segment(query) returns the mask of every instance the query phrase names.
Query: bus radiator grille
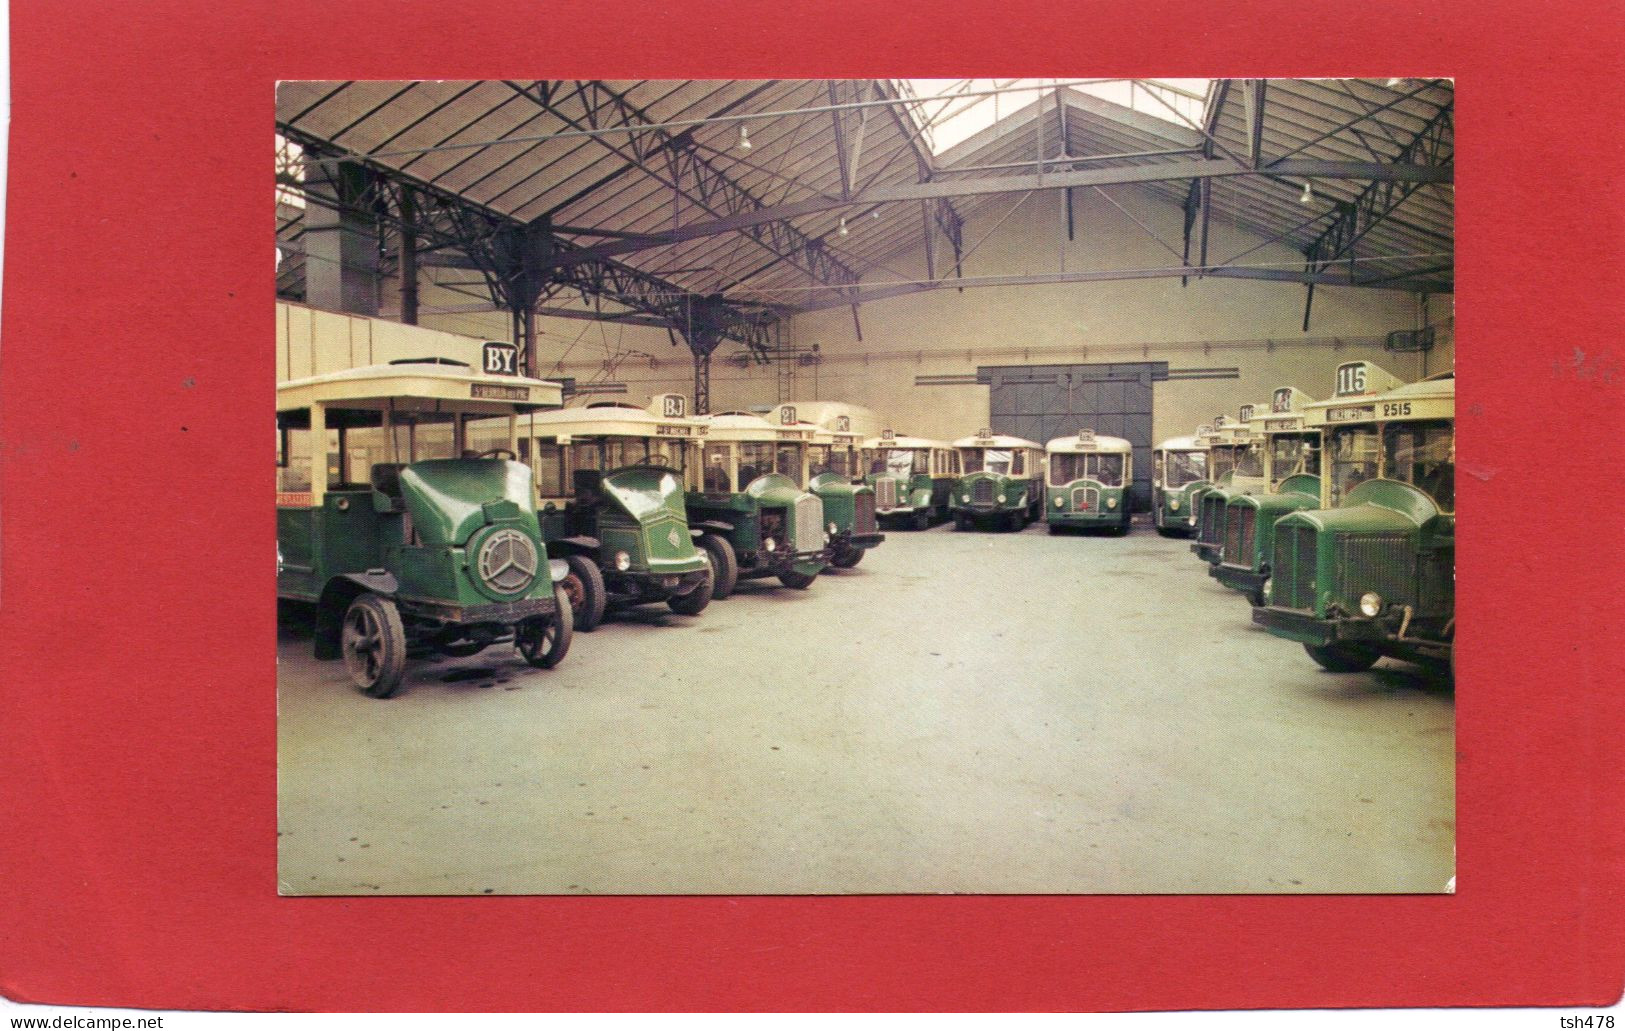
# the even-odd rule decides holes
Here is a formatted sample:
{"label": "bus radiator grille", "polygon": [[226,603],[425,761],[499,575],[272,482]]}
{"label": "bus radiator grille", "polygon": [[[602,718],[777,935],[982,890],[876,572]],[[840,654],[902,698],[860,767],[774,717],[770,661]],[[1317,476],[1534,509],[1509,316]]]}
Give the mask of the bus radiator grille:
{"label": "bus radiator grille", "polygon": [[1339,542],[1339,553],[1337,595],[1350,611],[1358,611],[1359,597],[1367,592],[1374,592],[1390,603],[1404,603],[1412,600],[1415,590],[1414,552],[1406,535],[1399,533],[1345,535]]}
{"label": "bus radiator grille", "polygon": [[1072,505],[1075,510],[1093,512],[1098,511],[1099,503],[1099,491],[1094,488],[1075,488],[1072,492]]}
{"label": "bus radiator grille", "polygon": [[897,484],[895,480],[887,478],[878,481],[875,486],[877,507],[883,510],[889,510],[895,508],[897,504]]}
{"label": "bus radiator grille", "polygon": [[856,534],[867,534],[876,532],[877,528],[875,513],[875,496],[870,493],[859,493],[854,496],[854,518],[853,529]]}
{"label": "bus radiator grille", "polygon": [[812,552],[821,550],[825,544],[822,501],[814,495],[804,495],[795,502],[794,521],[795,544],[797,552]]}
{"label": "bus radiator grille", "polygon": [[1281,607],[1297,609],[1313,609],[1316,567],[1316,532],[1314,528],[1299,525],[1277,527],[1272,572],[1273,586],[1272,603]]}
{"label": "bus radiator grille", "polygon": [[986,479],[975,480],[972,486],[972,503],[977,504],[992,504],[994,497],[994,485],[993,481]]}

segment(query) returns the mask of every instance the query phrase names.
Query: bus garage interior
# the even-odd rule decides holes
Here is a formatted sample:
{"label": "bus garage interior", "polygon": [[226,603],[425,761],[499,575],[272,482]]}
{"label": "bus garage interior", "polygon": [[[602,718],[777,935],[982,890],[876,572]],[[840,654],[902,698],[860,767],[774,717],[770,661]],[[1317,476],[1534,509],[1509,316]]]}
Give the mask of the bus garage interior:
{"label": "bus garage interior", "polygon": [[566,661],[546,671],[509,661],[510,646],[413,662],[393,698],[358,692],[342,664],[312,657],[312,627],[295,605],[279,607],[279,872],[285,894],[1445,892],[1455,870],[1454,684],[1446,666],[1386,657],[1368,669],[1334,673],[1252,618],[1252,605],[1153,523],[1155,448],[1293,388],[1318,402],[1339,393],[1338,370],[1360,362],[1408,385],[1453,371],[1453,85],[1447,80],[899,80],[282,82],[277,91],[277,368],[279,384],[430,357],[480,365],[487,341],[513,345],[523,375],[560,384],[565,407],[681,395],[692,417],[839,401],[874,414],[873,431],[950,442],[989,431],[1044,444],[1085,431],[1130,442],[1129,533],[892,526],[859,566],[825,569],[807,590],[751,579],[692,618],[662,606],[628,609],[575,636]]}

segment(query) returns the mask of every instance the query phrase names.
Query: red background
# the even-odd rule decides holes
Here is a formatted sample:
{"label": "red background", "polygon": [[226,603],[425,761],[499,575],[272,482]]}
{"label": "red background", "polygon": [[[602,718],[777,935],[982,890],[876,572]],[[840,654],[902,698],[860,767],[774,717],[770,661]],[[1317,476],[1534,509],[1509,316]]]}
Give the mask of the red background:
{"label": "red background", "polygon": [[[0,382],[0,834],[0,990],[20,1000],[182,1008],[906,1008],[1091,1009],[1611,1002],[1622,989],[1622,752],[1618,606],[1623,512],[1617,457],[1625,376],[1617,102],[1625,21],[1612,4],[1195,2],[724,3],[322,2],[101,4],[13,0],[13,113]],[[1070,897],[282,899],[276,896],[272,535],[267,431],[272,400],[272,83],[279,78],[813,77],[887,75],[1395,75],[1458,76],[1458,328],[1462,360],[1460,477],[1459,895],[1430,897]],[[1532,432],[1559,443],[1530,468]]]}

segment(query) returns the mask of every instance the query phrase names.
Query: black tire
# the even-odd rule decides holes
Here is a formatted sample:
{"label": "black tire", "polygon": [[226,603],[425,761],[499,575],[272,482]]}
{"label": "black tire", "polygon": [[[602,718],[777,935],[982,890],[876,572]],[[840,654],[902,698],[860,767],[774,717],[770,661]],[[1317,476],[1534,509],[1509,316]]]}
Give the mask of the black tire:
{"label": "black tire", "polygon": [[518,624],[513,631],[515,648],[529,665],[550,670],[564,659],[569,650],[573,635],[573,614],[570,601],[562,585],[557,585],[554,592],[557,609],[555,616],[530,619]]}
{"label": "black tire", "polygon": [[1248,594],[1248,600],[1253,608],[1264,607],[1266,603],[1266,599],[1264,596],[1263,587],[1252,589]]}
{"label": "black tire", "polygon": [[1026,524],[1026,517],[1024,512],[1016,512],[1011,515],[1010,520],[1010,528],[1012,532],[1018,533],[1024,531]]}
{"label": "black tire", "polygon": [[1383,656],[1379,649],[1371,646],[1351,644],[1338,644],[1323,646],[1304,644],[1304,649],[1313,660],[1327,671],[1338,673],[1362,672],[1369,669]]}
{"label": "black tire", "polygon": [[810,575],[789,571],[778,575],[778,578],[784,586],[798,590],[805,590],[816,580],[816,574]]}
{"label": "black tire", "polygon": [[346,666],[353,680],[368,696],[381,699],[391,697],[398,689],[404,674],[407,649],[403,625],[394,601],[372,593],[361,593],[352,600],[344,615],[341,633],[341,651]]}
{"label": "black tire", "polygon": [[917,531],[922,531],[929,528],[930,520],[930,514],[928,510],[923,510],[914,514],[912,522],[913,529]]}
{"label": "black tire", "polygon": [[563,558],[570,571],[565,588],[570,597],[574,621],[573,631],[592,632],[602,623],[607,603],[607,593],[601,570],[592,559],[579,555],[569,555]]}
{"label": "black tire", "polygon": [[458,659],[470,657],[483,651],[488,645],[480,642],[462,642],[454,645],[439,646],[436,650],[443,656]]}
{"label": "black tire", "polygon": [[737,560],[731,545],[725,538],[713,533],[703,533],[696,543],[711,565],[712,575],[711,600],[724,600],[732,594],[737,584],[738,570]]}
{"label": "black tire", "polygon": [[1116,532],[1117,536],[1126,536],[1131,532],[1132,526],[1132,516],[1126,516],[1116,528]]}
{"label": "black tire", "polygon": [[667,603],[669,608],[678,615],[697,616],[709,605],[713,595],[713,579],[709,574],[700,584],[685,595],[668,598]]}
{"label": "black tire", "polygon": [[1179,532],[1162,525],[1157,525],[1156,530],[1159,535],[1166,538],[1171,538],[1179,536]]}
{"label": "black tire", "polygon": [[832,565],[841,569],[848,569],[857,566],[865,556],[865,549],[848,546],[842,549],[832,559]]}
{"label": "black tire", "polygon": [[961,513],[956,513],[954,517],[954,526],[956,531],[961,532],[972,530],[972,521],[970,517]]}

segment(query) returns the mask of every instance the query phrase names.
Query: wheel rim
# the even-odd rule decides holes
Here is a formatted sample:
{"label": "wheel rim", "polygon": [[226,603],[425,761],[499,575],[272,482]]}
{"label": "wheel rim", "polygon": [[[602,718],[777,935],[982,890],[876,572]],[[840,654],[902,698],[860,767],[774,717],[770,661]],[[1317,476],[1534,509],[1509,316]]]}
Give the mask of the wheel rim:
{"label": "wheel rim", "polygon": [[344,650],[348,664],[353,672],[362,675],[369,684],[376,680],[381,673],[383,644],[381,627],[375,614],[368,608],[357,606],[347,616],[344,632]]}
{"label": "wheel rim", "polygon": [[574,611],[580,612],[585,610],[585,588],[580,578],[572,572],[562,583],[563,590]]}
{"label": "wheel rim", "polygon": [[544,657],[550,653],[556,642],[558,635],[558,626],[556,621],[550,621],[544,626],[538,627],[534,623],[522,629],[519,645],[521,651],[527,659]]}

